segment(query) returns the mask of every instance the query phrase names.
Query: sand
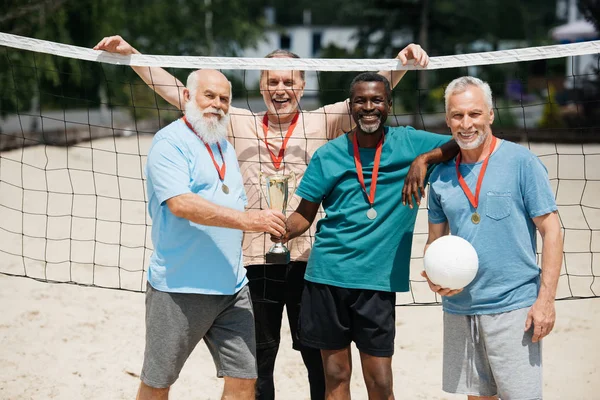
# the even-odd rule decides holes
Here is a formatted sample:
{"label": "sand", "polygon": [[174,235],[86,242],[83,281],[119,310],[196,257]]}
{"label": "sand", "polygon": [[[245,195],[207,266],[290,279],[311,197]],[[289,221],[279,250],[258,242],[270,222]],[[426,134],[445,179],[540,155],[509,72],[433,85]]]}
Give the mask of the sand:
{"label": "sand", "polygon": [[[143,357],[144,339],[144,294],[71,285],[42,283],[26,278],[0,276],[0,344],[0,399],[135,399]],[[569,400],[597,398],[600,388],[600,342],[597,335],[600,330],[600,299],[557,301],[557,320],[555,329],[544,341],[544,399]],[[398,399],[455,399],[464,397],[445,394],[441,389],[441,308],[437,306],[419,307],[397,307],[397,334],[393,364],[395,393]],[[201,342],[186,364],[179,380],[172,388],[172,399],[219,399],[223,381],[216,378],[214,365],[206,347]],[[282,342],[275,372],[277,399],[308,399],[308,385],[299,354],[291,349],[288,324],[284,322]],[[352,384],[353,399],[367,399],[356,349],[354,349],[355,367]]]}
{"label": "sand", "polygon": [[[62,284],[53,284],[1,274],[25,274],[37,278],[138,290],[144,287],[147,260],[152,248],[149,238],[149,222],[145,209],[142,167],[151,137],[134,137],[96,140],[67,149],[40,146],[0,153],[0,330],[0,399],[134,399],[138,384],[144,348],[144,295],[137,292]],[[599,265],[600,191],[600,146],[540,145],[531,146],[545,163],[557,195],[562,225],[565,229],[565,259],[557,297],[588,296],[600,293]],[[557,323],[554,331],[544,342],[544,383],[546,399],[595,399],[600,392],[599,365],[600,299],[557,301]],[[450,399],[463,397],[444,394],[441,390],[441,308],[437,306],[397,307],[396,352],[393,363],[397,399]],[[213,362],[205,346],[200,344],[186,365],[179,380],[172,388],[172,399],[219,399],[223,381],[216,378]],[[276,367],[277,399],[308,399],[308,391],[304,368],[298,354],[291,349],[288,324],[285,320],[282,344]],[[437,301],[418,275],[422,267],[421,255],[426,233],[426,210],[421,209],[417,221],[412,264],[413,294],[398,296],[398,304]],[[352,387],[353,399],[367,399],[356,351]]]}

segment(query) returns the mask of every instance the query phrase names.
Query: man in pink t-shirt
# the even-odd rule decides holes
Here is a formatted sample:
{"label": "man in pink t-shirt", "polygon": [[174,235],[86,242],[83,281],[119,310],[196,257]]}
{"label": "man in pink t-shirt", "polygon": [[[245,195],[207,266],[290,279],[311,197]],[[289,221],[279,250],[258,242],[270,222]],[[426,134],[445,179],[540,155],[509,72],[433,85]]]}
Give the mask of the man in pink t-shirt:
{"label": "man in pink t-shirt", "polygon": [[[230,107],[231,122],[228,139],[236,150],[248,200],[248,209],[264,209],[269,206],[261,192],[260,171],[265,175],[294,173],[299,183],[315,150],[328,141],[351,130],[354,124],[349,113],[348,100],[328,105],[313,111],[301,110],[298,103],[303,94],[305,85],[304,71],[269,70],[261,72],[260,87],[267,108],[266,112],[256,113],[240,108]],[[325,383],[320,350],[302,346],[297,340],[297,328],[300,300],[304,282],[304,274],[316,227],[316,222],[306,233],[286,244],[291,254],[291,262],[283,265],[265,264],[265,254],[272,244],[269,236],[265,234],[245,232],[243,244],[244,259],[250,284],[256,328],[258,375],[256,398],[261,400],[274,399],[273,371],[280,340],[280,331],[284,304],[287,310],[294,349],[300,351],[308,372],[312,400],[324,399]],[[182,96],[184,85],[165,70],[155,67],[134,67],[134,71],[157,93],[172,105],[182,109]],[[103,39],[93,48],[128,55],[140,53],[119,36],[111,36]],[[397,58],[405,65],[410,61],[424,68],[430,59],[419,45],[411,44],[398,53]],[[386,77],[394,88],[407,71],[388,71],[379,73]],[[277,50],[265,56],[269,58],[299,58],[296,54],[283,50]],[[299,206],[300,198],[294,195],[288,200],[287,209],[290,214]]]}

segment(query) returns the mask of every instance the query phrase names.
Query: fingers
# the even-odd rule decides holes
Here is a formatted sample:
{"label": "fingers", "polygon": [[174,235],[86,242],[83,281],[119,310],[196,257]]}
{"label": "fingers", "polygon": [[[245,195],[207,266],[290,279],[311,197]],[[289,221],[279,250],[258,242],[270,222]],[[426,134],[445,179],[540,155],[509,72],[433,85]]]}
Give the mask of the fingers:
{"label": "fingers", "polygon": [[405,183],[402,190],[402,204],[404,205],[408,204],[411,209],[413,208],[413,201],[411,193],[411,189],[410,191],[409,186],[405,181]]}
{"label": "fingers", "polygon": [[528,313],[525,325],[524,331],[528,331],[531,327],[532,326],[533,318],[532,310],[531,309]]}
{"label": "fingers", "polygon": [[416,44],[410,44],[398,53],[397,58],[401,61],[402,65],[406,65],[409,59],[413,59],[413,65],[418,66],[423,68],[427,67],[429,62],[429,58],[428,54],[424,51],[420,45]]}
{"label": "fingers", "polygon": [[455,295],[461,292],[462,292],[463,289],[455,289],[443,288],[440,286],[433,283],[428,277],[426,271],[422,271],[421,274],[422,277],[426,278],[427,281],[431,290],[441,296],[445,296],[447,297]]}
{"label": "fingers", "polygon": [[425,197],[425,191],[422,182],[417,182],[413,180],[408,180],[410,181],[405,181],[402,191],[402,204],[405,205],[408,203],[410,208],[412,209],[414,205],[413,202],[414,197],[417,206],[421,206],[421,198]]}
{"label": "fingers", "polygon": [[120,35],[116,35],[103,38],[97,45],[92,48],[95,50],[101,50],[118,53],[126,55],[131,53],[131,49],[129,45]]}
{"label": "fingers", "polygon": [[95,50],[106,50],[110,49],[111,45],[114,46],[115,41],[119,39],[116,38],[121,38],[118,36],[107,36],[109,37],[104,37],[97,45],[92,48]]}
{"label": "fingers", "polygon": [[461,292],[464,289],[457,289],[441,288],[437,293],[442,296],[448,297],[453,296]]}
{"label": "fingers", "polygon": [[532,340],[532,342],[536,343],[537,342],[544,336],[544,330],[542,325],[535,325],[534,323],[534,330]]}
{"label": "fingers", "polygon": [[285,216],[281,213],[276,212],[272,212],[272,214],[269,223],[268,230],[267,232],[274,236],[281,238],[286,233]]}

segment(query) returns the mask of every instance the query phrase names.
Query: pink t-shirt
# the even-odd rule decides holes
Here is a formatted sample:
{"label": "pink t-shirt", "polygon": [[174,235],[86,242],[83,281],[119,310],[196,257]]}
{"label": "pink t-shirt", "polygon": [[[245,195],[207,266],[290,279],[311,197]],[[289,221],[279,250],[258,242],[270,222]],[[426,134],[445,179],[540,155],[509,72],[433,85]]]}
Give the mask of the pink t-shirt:
{"label": "pink t-shirt", "polygon": [[[344,101],[323,107],[313,111],[305,111],[301,112],[287,145],[280,168],[276,169],[264,141],[263,120],[265,113],[253,113],[248,110],[234,107],[230,108],[231,121],[228,140],[233,144],[236,151],[248,199],[247,209],[268,209],[267,203],[260,189],[259,171],[266,175],[295,173],[299,184],[306,168],[315,150],[326,142],[351,130],[353,125],[349,111],[348,102]],[[268,234],[247,232],[244,234],[243,249],[245,265],[264,264],[264,256],[273,244]],[[316,222],[322,215],[322,210],[319,210],[315,223],[305,234],[285,244],[290,250],[292,260],[307,261],[315,232]],[[267,140],[273,153],[278,155],[290,124],[268,124]],[[295,195],[288,201],[287,212],[288,217],[297,207],[301,199]],[[291,184],[290,191],[293,190],[293,181]]]}

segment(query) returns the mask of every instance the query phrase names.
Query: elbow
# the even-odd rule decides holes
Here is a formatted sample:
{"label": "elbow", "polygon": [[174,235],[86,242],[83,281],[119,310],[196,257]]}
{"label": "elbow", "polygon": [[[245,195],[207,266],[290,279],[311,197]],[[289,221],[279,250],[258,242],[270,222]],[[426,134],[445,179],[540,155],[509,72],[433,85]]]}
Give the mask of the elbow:
{"label": "elbow", "polygon": [[184,218],[185,213],[185,209],[184,204],[178,197],[173,197],[175,198],[168,199],[166,202],[167,207],[168,207],[170,212],[177,217],[182,218]]}

